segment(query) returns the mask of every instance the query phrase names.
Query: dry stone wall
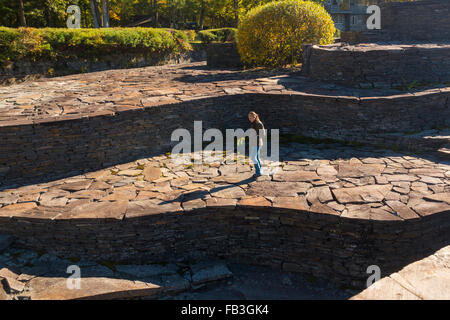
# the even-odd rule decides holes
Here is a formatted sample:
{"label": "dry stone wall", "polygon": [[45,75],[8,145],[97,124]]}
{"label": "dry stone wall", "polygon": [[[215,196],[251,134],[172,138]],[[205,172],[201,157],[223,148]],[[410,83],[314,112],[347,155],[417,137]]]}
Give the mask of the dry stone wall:
{"label": "dry stone wall", "polygon": [[427,94],[366,98],[336,97],[302,94],[277,94],[251,93],[208,98],[144,108],[128,107],[124,106],[120,112],[104,111],[87,115],[67,115],[50,119],[5,121],[0,127],[0,172],[3,186],[18,178],[76,173],[81,170],[93,170],[143,157],[169,152],[178,141],[171,143],[171,133],[178,128],[185,128],[193,132],[194,120],[203,120],[203,130],[210,128],[248,128],[247,113],[252,110],[264,115],[266,128],[280,129],[281,134],[292,134],[348,141],[364,141],[365,136],[371,136],[375,133],[404,132],[450,126],[449,90]]}
{"label": "dry stone wall", "polygon": [[242,64],[238,50],[235,42],[231,43],[213,43],[208,45],[207,52],[207,65],[211,67],[242,67]]}
{"label": "dry stone wall", "polygon": [[446,0],[421,0],[423,1],[405,2],[390,2],[380,4],[381,14],[381,30],[367,30],[355,32],[349,31],[341,33],[341,41],[353,43],[367,43],[392,41],[401,42],[446,42],[450,41],[450,1]]}
{"label": "dry stone wall", "polygon": [[430,42],[439,41],[450,41],[450,0],[421,0],[423,1],[405,2],[394,2],[381,4],[381,28],[389,33],[389,40],[411,41],[413,40]]}
{"label": "dry stone wall", "polygon": [[212,256],[234,261],[267,266],[292,272],[308,273],[320,278],[327,278],[351,287],[364,288],[368,275],[366,271],[369,265],[379,265],[383,277],[400,269],[405,265],[420,259],[449,244],[450,225],[449,212],[445,212],[407,221],[373,221],[362,219],[344,218],[334,215],[271,207],[270,208],[225,205],[181,212],[166,212],[121,220],[107,219],[46,219],[19,217],[12,218],[0,217],[0,232],[13,234],[19,237],[24,245],[69,258],[94,257],[99,260],[129,263],[160,263],[166,261],[192,260]]}
{"label": "dry stone wall", "polygon": [[450,83],[450,44],[415,44],[393,45],[369,44],[350,45],[344,44],[336,44],[325,46],[306,46],[304,56],[303,73],[312,79],[336,83],[347,86],[361,88],[407,88],[411,87]]}

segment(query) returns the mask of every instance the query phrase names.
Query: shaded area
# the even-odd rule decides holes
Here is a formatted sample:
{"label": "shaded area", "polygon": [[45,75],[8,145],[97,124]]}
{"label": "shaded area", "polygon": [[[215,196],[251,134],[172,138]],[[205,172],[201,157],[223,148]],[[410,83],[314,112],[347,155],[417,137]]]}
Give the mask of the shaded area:
{"label": "shaded area", "polygon": [[[263,267],[229,263],[219,260],[207,260],[192,262],[186,261],[182,262],[139,265],[123,265],[102,261],[78,260],[74,259],[66,260],[51,254],[16,248],[14,243],[0,253],[0,299],[26,300],[73,299],[217,299],[347,299],[357,291],[341,289],[331,282],[288,272],[282,272]],[[74,266],[79,268],[80,288],[69,289],[67,283],[75,285],[70,279]]]}

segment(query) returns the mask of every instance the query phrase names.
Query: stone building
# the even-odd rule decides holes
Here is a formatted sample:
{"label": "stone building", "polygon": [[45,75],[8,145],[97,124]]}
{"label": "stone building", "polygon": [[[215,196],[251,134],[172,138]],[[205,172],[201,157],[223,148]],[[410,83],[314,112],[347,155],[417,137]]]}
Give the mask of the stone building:
{"label": "stone building", "polygon": [[366,12],[369,3],[375,2],[377,1],[353,0],[326,0],[324,4],[325,9],[330,13],[335,24],[336,28],[342,31],[363,31],[366,27],[366,21],[368,16]]}

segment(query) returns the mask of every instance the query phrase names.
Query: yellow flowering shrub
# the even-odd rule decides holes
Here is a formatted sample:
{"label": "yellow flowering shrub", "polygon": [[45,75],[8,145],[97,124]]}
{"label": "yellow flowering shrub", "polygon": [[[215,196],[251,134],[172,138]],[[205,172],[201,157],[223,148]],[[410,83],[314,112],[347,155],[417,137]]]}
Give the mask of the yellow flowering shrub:
{"label": "yellow flowering shrub", "polygon": [[250,66],[265,66],[274,67],[297,63],[302,58],[302,48],[304,44],[332,44],[334,40],[335,27],[331,17],[322,5],[311,1],[291,0],[283,0],[268,3],[250,10],[240,21],[237,33],[237,47],[243,63]]}

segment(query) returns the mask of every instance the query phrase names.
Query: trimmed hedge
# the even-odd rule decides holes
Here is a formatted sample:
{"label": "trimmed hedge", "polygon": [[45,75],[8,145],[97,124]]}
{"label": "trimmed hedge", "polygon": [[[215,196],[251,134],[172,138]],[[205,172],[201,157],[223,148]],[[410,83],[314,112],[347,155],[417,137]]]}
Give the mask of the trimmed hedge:
{"label": "trimmed hedge", "polygon": [[21,28],[17,29],[0,27],[0,64],[10,61],[16,61],[24,59],[37,60],[52,60],[60,58],[68,59],[75,58],[98,58],[103,54],[140,51],[144,50],[149,53],[158,55],[173,54],[177,55],[192,50],[189,40],[188,34],[182,31],[169,29],[145,28],[117,28],[83,29],[48,28],[41,29],[29,28]]}
{"label": "trimmed hedge", "polygon": [[291,64],[295,64],[302,59],[303,44],[329,44],[334,42],[335,27],[330,15],[320,4],[311,1],[291,0],[274,1],[250,10],[239,23],[237,34],[237,47],[243,63],[250,66],[263,66],[276,67]]}
{"label": "trimmed hedge", "polygon": [[235,28],[219,28],[217,29],[213,29],[203,30],[198,32],[198,37],[203,43],[220,42],[233,42],[235,41],[237,29]]}

